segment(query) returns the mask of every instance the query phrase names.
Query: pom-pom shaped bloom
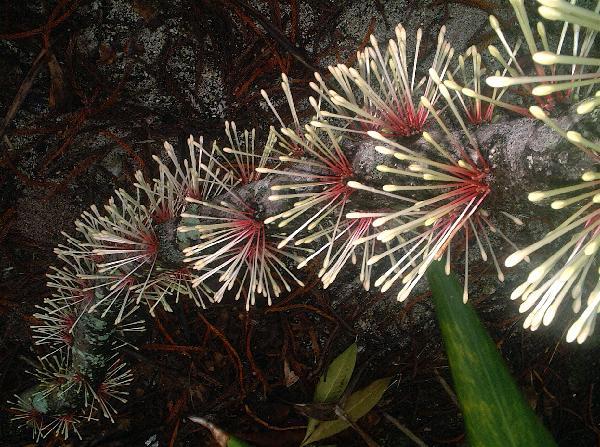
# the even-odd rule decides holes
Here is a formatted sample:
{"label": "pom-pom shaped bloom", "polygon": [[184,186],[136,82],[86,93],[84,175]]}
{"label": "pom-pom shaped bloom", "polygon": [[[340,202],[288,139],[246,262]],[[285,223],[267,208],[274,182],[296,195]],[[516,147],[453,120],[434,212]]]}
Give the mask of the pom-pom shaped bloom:
{"label": "pom-pom shaped bloom", "polygon": [[67,348],[71,346],[73,341],[73,336],[72,332],[76,323],[83,313],[76,305],[65,304],[54,300],[50,300],[43,306],[36,306],[40,311],[33,316],[41,322],[31,326],[34,333],[33,338],[38,345],[49,345],[51,351],[46,355],[52,355],[60,351],[64,350],[68,352]]}
{"label": "pom-pom shaped bloom", "polygon": [[[76,426],[85,419],[94,420],[99,411],[105,417],[113,421],[116,413],[114,406],[114,400],[126,403],[127,389],[133,378],[132,374],[125,364],[114,355],[113,359],[104,376],[98,383],[93,384],[83,375],[76,372],[71,366],[71,360],[63,355],[54,355],[39,360],[37,368],[29,373],[35,376],[39,383],[36,391],[28,396],[16,396],[17,400],[11,408],[15,415],[13,419],[33,427],[35,437],[39,439],[53,432],[67,439],[71,431],[80,436]],[[77,389],[81,394],[84,415],[75,411],[49,415],[41,413],[40,408],[47,406],[46,399],[50,394],[55,393],[59,398],[73,388]]]}
{"label": "pom-pom shaped bloom", "polygon": [[514,253],[506,259],[505,264],[510,267],[517,264],[528,255],[556,241],[566,241],[544,261],[531,271],[526,281],[515,289],[511,296],[512,299],[521,299],[520,312],[529,312],[524,324],[525,328],[536,330],[541,324],[548,325],[552,322],[559,308],[570,293],[573,311],[580,314],[567,333],[567,341],[582,343],[592,334],[600,307],[600,278],[597,263],[597,253],[600,242],[600,176],[596,172],[587,172],[583,174],[581,183],[547,191],[537,191],[529,193],[529,200],[533,202],[552,199],[551,206],[555,210],[574,206],[577,210],[563,222],[539,241]]}
{"label": "pom-pom shaped bloom", "polygon": [[93,235],[105,228],[100,220],[100,214],[96,206],[92,206],[89,211],[85,211],[76,223],[80,238],[73,237],[63,232],[66,242],[58,246],[54,251],[63,264],[61,268],[51,266],[48,275],[48,287],[53,291],[51,296],[45,299],[43,306],[38,306],[39,311],[35,316],[44,323],[32,326],[37,345],[47,344],[52,350],[50,355],[66,347],[70,349],[73,337],[73,332],[82,317],[88,312],[92,312],[100,306],[103,313],[108,313],[110,309],[104,307],[105,302],[99,303],[106,296],[111,304],[123,299],[121,306],[122,312],[115,319],[125,332],[129,325],[139,326],[139,322],[131,323],[124,323],[136,308],[135,300],[124,299],[126,290],[125,284],[112,290],[103,288],[107,283],[116,284],[122,276],[101,273],[98,264],[107,260],[106,256],[93,252],[97,243]]}
{"label": "pom-pom shaped bloom", "polygon": [[89,308],[87,312],[92,312],[98,308],[102,309],[101,313],[103,317],[113,310],[113,306],[117,306],[115,322],[120,323],[125,316],[130,314],[131,308],[137,306],[143,298],[156,264],[159,246],[159,241],[153,226],[150,212],[140,201],[139,197],[134,198],[123,190],[118,190],[105,207],[107,215],[101,215],[94,205],[90,212],[84,213],[85,218],[76,223],[79,232],[90,234],[92,240],[88,245],[93,256],[100,260],[97,264],[97,273],[82,274],[81,278],[94,282],[93,289],[103,288],[106,292],[101,294]]}
{"label": "pom-pom shaped bloom", "polygon": [[[440,91],[463,131],[463,141],[450,132],[442,118],[424,96],[422,103],[438,123],[450,145],[438,142],[431,134],[425,132],[422,137],[430,148],[424,151],[408,148],[376,132],[369,132],[371,137],[385,145],[375,147],[378,152],[392,156],[399,161],[400,166],[379,165],[377,170],[398,176],[402,182],[384,185],[382,193],[399,192],[409,193],[419,198],[410,206],[383,213],[350,213],[350,217],[376,217],[372,225],[380,229],[376,237],[379,241],[388,242],[401,238],[386,254],[394,253],[401,257],[375,281],[375,286],[381,286],[384,292],[400,279],[403,285],[398,294],[398,300],[405,300],[433,261],[446,256],[446,272],[450,270],[451,246],[461,231],[464,236],[464,244],[455,243],[465,251],[465,279],[463,300],[468,300],[469,247],[476,246],[484,261],[488,260],[488,252],[496,268],[499,281],[503,281],[504,277],[488,233],[494,233],[514,245],[509,239],[493,222],[488,212],[482,208],[491,191],[488,181],[491,169],[482,154],[475,136],[468,130],[446,87],[439,82]],[[519,219],[507,213],[501,213],[515,223],[522,224]],[[432,78],[440,80],[432,71]],[[380,258],[376,257],[368,262],[375,262]]]}
{"label": "pom-pom shaped bloom", "polygon": [[32,430],[32,436],[35,442],[38,442],[48,434],[47,430],[47,422],[49,418],[35,407],[32,400],[36,396],[24,395],[26,396],[14,394],[15,401],[9,401],[9,412],[13,415],[12,420],[22,427],[26,427]]}
{"label": "pom-pom shaped bloom", "polygon": [[45,298],[43,306],[37,306],[40,311],[33,316],[42,322],[32,326],[34,342],[39,345],[46,345],[51,349],[44,358],[59,352],[68,354],[73,341],[73,331],[79,320],[94,302],[95,294],[91,282],[84,279],[81,276],[97,270],[96,265],[92,259],[92,253],[87,245],[92,241],[90,236],[84,242],[63,233],[67,241],[55,249],[57,256],[63,263],[62,268],[51,266],[50,271],[47,275],[47,285],[52,291],[51,297]]}
{"label": "pom-pom shaped bloom", "polygon": [[[376,131],[387,137],[406,137],[420,133],[423,129],[429,112],[418,100],[423,95],[434,105],[438,98],[437,85],[427,75],[419,79],[418,64],[423,33],[421,29],[417,30],[413,61],[409,60],[407,34],[401,24],[395,28],[396,39],[391,39],[385,52],[380,49],[377,39],[372,35],[369,40],[372,45],[357,53],[358,69],[343,65],[331,66],[329,70],[337,84],[334,90],[327,87],[320,76],[316,74],[317,83],[311,83],[311,87],[318,93],[322,103],[329,105],[332,111],[321,110],[322,117],[340,120],[344,125],[339,129],[352,132]],[[432,59],[432,69],[444,76],[454,51],[445,39],[445,27],[442,27],[437,40],[437,47]]]}
{"label": "pom-pom shaped bloom", "polygon": [[61,354],[40,359],[35,370],[27,372],[36,378],[38,385],[22,395],[15,395],[16,400],[13,402],[9,401],[10,411],[13,415],[12,420],[23,426],[28,426],[33,432],[33,437],[36,442],[52,433],[68,439],[70,433],[74,433],[81,439],[77,426],[82,422],[83,418],[77,411],[64,411],[54,414],[48,414],[47,396],[54,392],[60,396],[64,390],[72,386],[70,379],[69,360]]}
{"label": "pom-pom shaped bloom", "polygon": [[[298,137],[294,131],[288,128],[282,129],[282,133],[290,140],[303,147],[308,157],[304,158],[281,157],[282,160],[290,163],[292,168],[288,170],[261,168],[257,169],[261,173],[270,173],[293,178],[295,183],[280,183],[271,187],[272,191],[278,193],[269,196],[269,200],[274,201],[296,199],[291,208],[281,213],[266,219],[266,223],[278,222],[278,226],[282,228],[302,217],[302,223],[287,237],[279,244],[280,248],[288,244],[298,234],[304,230],[312,231],[326,218],[330,215],[339,222],[343,215],[344,207],[353,191],[346,183],[353,177],[352,167],[342,147],[342,138],[335,135],[327,129],[321,135],[314,127],[307,125],[303,138]],[[319,125],[318,121],[312,123]],[[279,193],[289,191],[289,193]]]}
{"label": "pom-pom shaped bloom", "polygon": [[68,359],[62,352],[56,355],[48,356],[38,359],[36,367],[33,371],[27,371],[27,373],[35,377],[38,382],[38,386],[21,395],[15,395],[16,400],[8,402],[10,406],[9,410],[13,415],[12,420],[23,426],[27,426],[33,430],[33,436],[36,442],[43,438],[53,431],[54,425],[50,425],[55,421],[55,418],[42,412],[45,406],[45,397],[53,391],[59,389],[62,384],[67,382],[61,377],[68,373]]}
{"label": "pom-pom shaped bloom", "polygon": [[190,263],[194,269],[202,272],[193,281],[192,285],[197,286],[214,277],[221,285],[211,298],[216,302],[220,302],[225,292],[236,287],[236,300],[245,292],[246,309],[255,304],[257,294],[267,298],[267,303],[271,305],[273,297],[278,297],[283,290],[292,291],[287,278],[290,278],[302,287],[303,283],[289,270],[284,261],[286,258],[298,263],[302,259],[290,250],[278,248],[276,239],[268,234],[264,222],[256,217],[256,211],[246,205],[237,206],[223,201],[218,204],[198,201],[192,198],[186,198],[188,202],[199,206],[203,214],[183,213],[182,217],[186,219],[199,219],[200,224],[192,226],[179,226],[178,231],[182,233],[197,232],[200,240],[198,244],[187,247],[183,250],[185,257],[184,261]]}
{"label": "pom-pom shaped bloom", "polygon": [[[172,162],[172,167],[168,167],[159,157],[154,156],[159,166],[159,177],[150,182],[146,181],[140,171],[136,173],[136,194],[132,195],[119,189],[104,208],[105,215],[94,205],[75,223],[82,241],[70,237],[68,245],[59,247],[57,254],[64,259],[81,259],[88,263],[83,269],[79,264],[76,274],[78,282],[84,281],[88,286],[81,290],[86,296],[85,311],[90,312],[100,309],[102,318],[115,310],[115,323],[122,326],[122,322],[135,311],[142,301],[148,305],[151,315],[159,304],[169,312],[168,296],[175,294],[177,298],[182,294],[192,297],[195,303],[204,307],[204,301],[213,292],[205,285],[190,287],[191,272],[184,268],[172,269],[170,265],[160,265],[158,259],[161,248],[161,239],[156,231],[160,225],[177,220],[185,204],[185,194],[198,198],[209,198],[222,193],[224,186],[234,184],[235,178],[225,167],[218,166],[214,146],[212,152],[205,152],[201,139],[198,143],[191,136],[188,140],[189,158],[180,163],[172,146],[166,142],[164,146],[166,154]],[[63,313],[67,310],[63,305],[54,305],[55,309],[47,314],[53,318],[60,308]],[[217,183],[209,174],[215,172],[221,178]]]}
{"label": "pom-pom shaped bloom", "polygon": [[86,381],[82,381],[85,388],[85,407],[89,408],[88,413],[88,421],[97,409],[101,412],[103,416],[114,422],[114,416],[117,412],[114,406],[115,401],[126,403],[129,392],[127,390],[133,379],[133,376],[127,365],[115,356],[114,360],[110,365],[103,379],[96,386]]}
{"label": "pom-pom shaped bloom", "polygon": [[62,436],[66,440],[68,439],[70,434],[74,433],[81,439],[82,439],[81,435],[76,427],[82,422],[82,417],[73,412],[64,412],[66,413],[50,416],[50,421],[44,428],[45,434],[54,432],[57,435]]}
{"label": "pom-pom shaped bloom", "polygon": [[[356,255],[357,244],[363,245],[361,249],[363,254],[371,252],[373,247],[371,239],[365,239],[369,233],[367,220],[347,218],[348,204],[356,189],[373,190],[355,181],[352,166],[346,155],[345,136],[335,133],[322,122],[314,121],[308,124],[303,138],[299,138],[291,129],[282,129],[282,133],[295,143],[303,146],[307,157],[300,159],[289,157],[279,157],[283,161],[288,162],[291,167],[287,170],[259,168],[259,172],[276,174],[292,178],[291,183],[280,183],[271,187],[272,192],[277,193],[268,197],[270,201],[294,200],[292,207],[283,212],[265,219],[265,223],[278,222],[278,227],[286,229],[289,225],[294,228],[279,244],[280,249],[295,239],[297,246],[323,240],[324,244],[300,264],[300,268],[320,254],[325,253],[319,274],[325,286],[330,285],[347,261]],[[366,288],[370,287],[370,266],[361,261],[361,280]],[[387,194],[393,198],[403,199],[392,193]]]}

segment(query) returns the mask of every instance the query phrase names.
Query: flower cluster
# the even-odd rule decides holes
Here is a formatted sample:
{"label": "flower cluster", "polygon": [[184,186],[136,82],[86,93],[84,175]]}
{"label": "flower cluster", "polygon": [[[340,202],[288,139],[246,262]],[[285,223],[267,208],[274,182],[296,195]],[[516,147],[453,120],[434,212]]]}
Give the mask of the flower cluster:
{"label": "flower cluster", "polygon": [[[453,63],[454,51],[441,27],[426,70],[421,67],[423,32],[420,28],[412,40],[400,24],[384,52],[373,35],[367,48],[358,52],[356,66],[330,66],[328,80],[317,74],[310,86],[317,95],[307,101],[314,114],[305,124],[299,118],[288,77],[283,74],[281,86],[292,117],[287,124],[266,92],[260,92],[279,123],[279,128],[271,127],[263,144],[254,129],[238,131],[234,122],[225,122],[225,139],[205,149],[203,139],[188,138],[188,157],[181,163],[172,145],[165,143],[163,156],[155,156],[158,177],[149,181],[138,171],[133,194],[119,189],[102,210],[93,205],[76,223],[77,237],[64,234],[67,241],[55,250],[60,264],[51,268],[47,281],[52,293],[34,316],[33,338],[43,351],[35,376],[40,385],[18,397],[12,408],[16,419],[33,427],[38,439],[53,431],[67,438],[79,422],[102,416],[113,420],[116,402],[124,402],[132,376],[118,355],[130,332],[143,330],[143,321],[134,318],[139,308],[172,310],[170,302],[185,296],[202,308],[226,298],[244,299],[246,310],[262,296],[269,306],[278,295],[304,283],[292,270],[316,261],[323,287],[329,287],[349,264],[358,264],[364,289],[398,287],[397,300],[406,300],[434,260],[444,260],[448,274],[453,264],[464,265],[464,301],[468,299],[470,266],[477,257],[494,265],[499,282],[505,278],[497,243],[507,244],[516,251],[503,262],[509,268],[567,237],[567,241],[536,266],[511,296],[522,300],[520,311],[529,313],[523,325],[531,330],[550,323],[569,293],[577,316],[567,334],[567,340],[583,342],[593,331],[600,306],[600,281],[595,259],[600,241],[600,176],[592,170],[583,174],[582,183],[529,194],[532,203],[552,198],[551,208],[575,210],[565,221],[539,241],[520,250],[502,229],[501,219],[522,226],[521,219],[501,209],[494,201],[493,172],[486,146],[479,144],[476,126],[490,122],[497,107],[539,119],[597,162],[600,150],[597,135],[562,129],[552,117],[558,104],[574,102],[579,115],[589,113],[600,104],[600,95],[592,91],[600,79],[593,51],[596,32],[600,30],[598,7],[592,11],[561,0],[539,0],[541,17],[565,22],[558,36],[551,35],[541,20],[533,33],[523,0],[511,0],[524,39],[509,43],[496,18],[489,18],[502,50],[490,45],[488,49],[498,66],[484,67],[479,49],[471,47]],[[107,331],[103,362],[90,361],[85,338],[91,330]],[[370,151],[370,158],[387,157],[370,175],[362,176],[356,153]],[[262,204],[260,191],[266,184],[272,190]],[[534,98],[525,108],[519,98]]]}
{"label": "flower cluster", "polygon": [[[193,284],[192,271],[180,262],[182,255],[178,253],[174,234],[170,241],[161,229],[180,218],[187,197],[208,198],[221,194],[225,186],[214,182],[205,172],[218,176],[219,170],[214,153],[204,152],[201,144],[190,138],[188,142],[190,156],[181,166],[171,145],[165,144],[166,156],[174,163],[171,169],[157,156],[159,177],[148,183],[140,172],[136,173],[136,190],[133,195],[118,189],[102,211],[94,205],[75,223],[78,236],[64,235],[67,241],[54,250],[61,264],[51,267],[47,283],[52,293],[38,309],[32,328],[36,344],[46,348],[35,375],[41,385],[27,395],[18,396],[13,408],[16,418],[32,426],[38,439],[52,432],[67,438],[71,432],[77,434],[77,423],[101,415],[112,420],[115,413],[114,401],[124,402],[132,375],[118,356],[120,349],[128,343],[128,333],[144,331],[143,321],[134,318],[139,307],[145,304],[152,315],[157,305],[171,311],[167,300],[173,296],[178,300],[180,295],[188,296],[201,307],[206,299],[212,299],[212,291],[204,284]],[[90,331],[101,330],[103,336],[90,338],[105,344],[94,348],[105,352],[104,362],[99,362],[95,354],[88,353]],[[228,184],[236,182],[235,177],[229,171],[223,176]]]}
{"label": "flower cluster", "polygon": [[[561,240],[564,244],[532,270],[526,281],[514,290],[511,299],[521,299],[520,312],[529,312],[523,327],[533,330],[552,322],[565,298],[570,294],[574,313],[580,314],[567,331],[567,341],[583,343],[593,332],[600,305],[599,284],[600,276],[596,267],[598,203],[600,199],[597,183],[597,173],[592,171],[583,173],[581,183],[545,191],[536,191],[529,194],[529,200],[535,202],[558,197],[550,203],[552,208],[558,210],[565,208],[574,209],[573,213],[562,223],[537,242],[509,256],[504,264],[511,268],[530,254]],[[550,115],[557,103],[574,102],[577,114],[584,115],[594,110],[600,104],[598,91],[593,95],[593,90],[600,82],[599,59],[592,57],[596,35],[600,28],[600,5],[592,11],[562,0],[538,0],[540,16],[548,20],[563,22],[559,36],[549,35],[542,21],[537,23],[538,42],[531,29],[522,0],[512,2],[536,72],[528,77],[516,60],[516,49],[511,52],[496,20],[491,18],[492,25],[516,65],[510,72],[510,76],[487,78],[487,84],[495,86],[523,86],[533,97],[537,103],[529,108],[530,114],[544,123],[570,142],[572,146],[586,153],[593,164],[597,163],[600,145],[597,141],[598,135],[591,135],[591,139],[574,130],[564,130]],[[564,49],[570,46],[569,55]],[[554,42],[555,47],[550,47],[549,42]]]}
{"label": "flower cluster", "polygon": [[[579,313],[583,306],[584,310],[567,332],[567,342],[577,340],[580,344],[593,332],[596,316],[600,307],[600,278],[596,262],[596,256],[600,242],[600,209],[597,204],[600,203],[600,175],[594,172],[585,172],[582,177],[582,183],[547,191],[536,191],[529,194],[529,201],[536,202],[552,198],[560,198],[551,202],[552,209],[561,209],[583,202],[582,206],[557,227],[535,243],[516,252],[506,259],[506,266],[513,266],[532,253],[568,234],[571,238],[541,264],[531,271],[526,281],[511,294],[512,299],[522,298],[520,312],[530,312],[523,325],[534,330],[542,324],[547,325],[551,323],[555,316],[559,307],[569,292],[573,301],[572,306],[574,312]],[[595,285],[582,303],[585,287],[590,280]]]}
{"label": "flower cluster", "polygon": [[[473,236],[482,259],[486,261],[490,253],[500,281],[505,279],[487,232],[496,233],[513,245],[509,238],[493,224],[483,204],[492,190],[487,182],[490,175],[489,165],[481,152],[475,136],[469,131],[447,89],[440,81],[433,69],[430,74],[439,84],[440,92],[463,130],[462,141],[447,128],[439,113],[426,98],[422,97],[422,104],[440,125],[448,146],[439,142],[428,132],[424,132],[423,138],[429,148],[415,150],[375,132],[370,132],[368,136],[385,145],[376,146],[376,150],[401,162],[401,166],[378,165],[377,171],[394,175],[401,183],[385,184],[382,191],[373,191],[379,194],[383,193],[400,192],[411,195],[414,199],[402,197],[403,204],[412,199],[411,204],[397,210],[381,213],[350,213],[350,217],[376,217],[373,222],[377,240],[387,242],[400,238],[385,254],[400,253],[404,254],[374,282],[386,292],[399,279],[403,285],[397,296],[400,301],[405,300],[426,271],[432,261],[446,256],[446,272],[450,272],[451,247],[460,232],[464,235],[459,245],[464,249],[465,278],[463,299],[466,303],[468,296],[469,244]],[[381,254],[371,258],[367,263],[374,263],[381,259]],[[519,219],[504,212],[515,223],[521,223]]]}
{"label": "flower cluster", "polygon": [[[372,45],[357,53],[358,66],[354,68],[343,65],[331,66],[329,70],[337,85],[335,90],[329,89],[323,81],[320,75],[316,74],[317,83],[311,83],[311,87],[316,91],[323,102],[331,107],[332,111],[322,110],[321,117],[340,120],[344,127],[336,127],[339,131],[365,133],[369,131],[376,131],[389,137],[406,137],[420,134],[423,130],[429,113],[419,100],[422,95],[434,105],[439,96],[437,85],[427,74],[419,79],[418,64],[423,34],[422,28],[417,30],[413,61],[409,61],[407,46],[407,32],[401,24],[395,28],[396,40],[391,39],[385,52],[380,49],[377,39],[372,35],[369,40]],[[437,39],[437,44],[430,69],[440,73],[443,77],[455,51],[445,39],[445,27],[442,27]]]}
{"label": "flower cluster", "polygon": [[217,277],[221,287],[211,296],[211,301],[220,302],[226,291],[236,288],[236,300],[245,292],[246,309],[255,304],[257,294],[266,297],[268,305],[271,305],[273,297],[278,297],[283,290],[291,291],[290,285],[286,279],[286,275],[299,285],[303,284],[284,263],[283,259],[288,258],[295,262],[299,262],[299,257],[289,250],[282,249],[273,241],[274,237],[267,234],[265,223],[256,217],[256,211],[243,203],[240,211],[233,205],[223,201],[218,205],[189,198],[188,202],[198,205],[205,214],[184,213],[182,217],[189,219],[197,219],[202,223],[192,226],[179,226],[178,231],[182,233],[193,231],[199,234],[200,243],[185,248],[183,252],[186,257],[184,261],[192,264],[194,270],[201,272],[192,282],[192,287],[197,287],[212,277]]}
{"label": "flower cluster", "polygon": [[[113,355],[102,380],[92,382],[89,378],[73,369],[68,358],[61,354],[52,356],[39,360],[38,368],[30,373],[37,379],[39,384],[34,392],[19,396],[15,394],[16,402],[9,402],[15,420],[32,428],[35,442],[51,433],[55,433],[67,439],[72,432],[82,439],[77,427],[83,420],[96,420],[98,412],[113,422],[116,411],[113,401],[127,402],[128,388],[133,380],[133,376],[127,365],[117,358],[117,354]],[[70,401],[57,412],[48,412],[46,406],[59,405],[52,399],[71,399],[73,392],[79,394],[82,400],[83,412],[75,406]]]}

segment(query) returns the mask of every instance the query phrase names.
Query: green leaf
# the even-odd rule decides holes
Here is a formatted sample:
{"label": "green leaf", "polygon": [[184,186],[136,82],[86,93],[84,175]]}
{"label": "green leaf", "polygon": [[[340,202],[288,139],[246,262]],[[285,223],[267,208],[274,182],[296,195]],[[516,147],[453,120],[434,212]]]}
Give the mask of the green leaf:
{"label": "green leaf", "polygon": [[316,387],[314,395],[313,401],[323,403],[334,402],[340,399],[344,392],[349,382],[355,367],[357,355],[357,346],[355,342],[342,353],[332,361],[327,370],[326,374],[322,375]]}
{"label": "green leaf", "polygon": [[[391,381],[391,377],[377,380],[366,387],[350,395],[343,408],[349,418],[354,422],[369,412],[380,400]],[[303,441],[302,446],[330,437],[350,427],[348,423],[338,418],[337,420],[320,422],[308,438]]]}
{"label": "green leaf", "polygon": [[307,440],[314,431],[315,429],[318,425],[320,421],[316,419],[312,418],[309,418],[305,435],[304,440]]}
{"label": "green leaf", "polygon": [[[355,342],[331,362],[325,374],[321,376],[314,393],[313,402],[326,403],[335,402],[340,399],[347,387],[353,373],[355,367],[357,355],[357,346]],[[309,418],[305,438],[308,438],[320,421],[313,418]]]}
{"label": "green leaf", "polygon": [[226,447],[252,447],[252,445],[247,443],[244,441],[234,436],[230,435],[229,434],[229,438],[227,441]]}
{"label": "green leaf", "polygon": [[556,446],[555,442],[526,402],[510,374],[493,341],[487,333],[471,306],[462,302],[463,290],[454,275],[446,276],[442,262],[434,261],[429,268],[427,275],[432,292],[436,313],[450,365],[454,385],[461,407],[465,422],[469,446],[502,447],[520,446],[527,447],[547,447]]}

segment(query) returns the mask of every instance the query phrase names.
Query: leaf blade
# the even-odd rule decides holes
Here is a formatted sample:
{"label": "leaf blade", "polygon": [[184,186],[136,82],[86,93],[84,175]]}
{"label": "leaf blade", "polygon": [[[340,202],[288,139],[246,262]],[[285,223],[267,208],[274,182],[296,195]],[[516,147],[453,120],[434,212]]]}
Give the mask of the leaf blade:
{"label": "leaf blade", "polygon": [[[350,395],[343,409],[351,420],[356,421],[369,412],[380,400],[392,380],[391,376],[386,378],[376,380],[364,388]],[[338,418],[337,420],[320,422],[310,436],[303,441],[302,446],[333,436],[350,427],[350,424]]]}
{"label": "leaf blade", "polygon": [[[358,348],[356,343],[354,343],[334,359],[329,366],[325,374],[321,376],[314,393],[313,402],[325,403],[334,402],[340,399],[347,387],[355,368]],[[309,418],[305,435],[305,439],[307,439],[319,423],[318,419]]]}
{"label": "leaf blade", "polygon": [[455,277],[446,275],[442,263],[436,260],[429,268],[427,275],[432,292],[436,313],[450,365],[454,385],[462,410],[470,446],[502,447],[517,446],[548,447],[557,445],[524,399],[508,370],[493,341],[481,323],[474,309],[468,304],[463,304],[462,299],[463,290]]}
{"label": "leaf blade", "polygon": [[340,399],[348,384],[355,368],[358,346],[355,342],[333,360],[329,366],[325,375],[322,375],[316,387],[313,399],[314,402],[322,402],[320,403],[334,402]]}

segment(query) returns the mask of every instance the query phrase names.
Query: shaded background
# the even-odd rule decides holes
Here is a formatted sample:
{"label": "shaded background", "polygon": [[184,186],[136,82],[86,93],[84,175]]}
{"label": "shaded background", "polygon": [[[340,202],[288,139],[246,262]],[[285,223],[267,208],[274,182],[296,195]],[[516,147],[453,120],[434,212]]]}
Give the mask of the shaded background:
{"label": "shaded background", "polygon": [[[45,274],[53,260],[52,248],[62,241],[61,231],[73,232],[75,218],[92,203],[102,206],[116,187],[131,189],[134,171],[141,169],[149,177],[156,172],[150,156],[160,153],[164,139],[182,149],[188,134],[221,140],[224,119],[235,120],[239,128],[256,127],[261,136],[275,120],[259,95],[261,87],[281,104],[280,71],[289,74],[300,112],[305,106],[313,71],[335,63],[352,63],[356,49],[365,46],[371,33],[391,38],[395,24],[402,22],[411,34],[419,25],[424,28],[424,54],[435,45],[438,30],[445,23],[451,43],[459,50],[475,43],[485,46],[493,36],[487,27],[487,14],[494,13],[511,26],[511,9],[486,0],[431,1],[222,0],[90,0],[28,1],[0,0],[0,319],[0,405],[33,382],[24,372],[35,353],[29,329],[35,308],[45,297]],[[287,402],[310,402],[316,380],[332,358],[357,338],[360,347],[359,364],[366,365],[360,385],[390,374],[397,380],[378,408],[359,422],[383,446],[411,445],[407,439],[381,416],[382,409],[393,415],[430,445],[460,445],[465,441],[460,413],[443,385],[450,377],[427,291],[403,304],[376,293],[335,297],[319,287],[315,271],[307,272],[307,287],[293,292],[270,309],[217,306],[201,313],[186,301],[174,307],[174,314],[159,312],[139,341],[140,350],[126,353],[135,375],[130,401],[122,406],[117,423],[89,423],[81,428],[84,441],[48,439],[42,445],[122,446],[163,445],[183,446],[212,445],[206,431],[184,420],[190,414],[209,416],[225,429],[261,445],[299,445],[305,421]],[[582,347],[564,344],[562,334],[546,330],[534,334],[521,330],[522,317],[508,300],[484,299],[493,293],[506,295],[506,289],[479,292],[471,296],[531,404],[561,445],[600,445],[600,410],[598,336]],[[0,416],[0,446],[28,445],[31,434],[9,422],[10,414],[4,410]],[[350,430],[336,437],[338,445],[364,445]],[[485,268],[477,272],[482,279],[495,274]],[[290,118],[284,105],[280,107],[284,120]]]}

